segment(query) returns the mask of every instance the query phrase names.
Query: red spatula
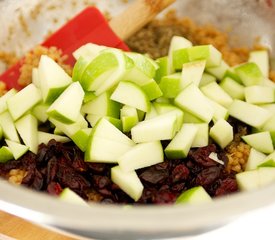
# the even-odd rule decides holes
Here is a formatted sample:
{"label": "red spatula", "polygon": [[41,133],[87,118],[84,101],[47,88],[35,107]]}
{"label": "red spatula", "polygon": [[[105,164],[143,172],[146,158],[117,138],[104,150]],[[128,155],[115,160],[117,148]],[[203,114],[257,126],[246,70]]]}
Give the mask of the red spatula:
{"label": "red spatula", "polygon": [[[157,15],[157,14],[176,0],[136,0],[121,14],[114,18],[108,23],[98,9],[93,7],[89,7],[84,10],[47,39],[40,45],[47,47],[54,46],[62,50],[63,53],[69,57],[67,63],[74,65],[74,59],[72,54],[76,49],[85,44],[90,42],[110,47],[119,48],[125,50],[129,50],[127,46],[123,41],[145,25]],[[19,89],[23,87],[17,83],[20,73],[20,69],[25,59],[21,59],[19,62],[10,68],[0,76],[0,80],[6,83],[8,89],[13,88]]]}

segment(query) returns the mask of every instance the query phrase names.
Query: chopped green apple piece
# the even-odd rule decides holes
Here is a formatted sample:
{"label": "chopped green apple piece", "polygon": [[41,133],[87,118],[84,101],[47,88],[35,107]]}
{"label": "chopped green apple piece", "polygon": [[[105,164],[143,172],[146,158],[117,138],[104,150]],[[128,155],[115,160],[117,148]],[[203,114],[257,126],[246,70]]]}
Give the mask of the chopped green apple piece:
{"label": "chopped green apple piece", "polygon": [[36,154],[38,149],[38,122],[36,118],[31,114],[27,114],[15,122],[15,125],[17,130],[25,145],[28,146],[30,151]]}
{"label": "chopped green apple piece", "polygon": [[73,55],[76,60],[77,60],[81,57],[88,59],[90,59],[90,61],[96,57],[101,51],[107,48],[108,47],[96,44],[90,43],[88,43],[83,45],[73,52]]}
{"label": "chopped green apple piece", "polygon": [[168,159],[179,159],[187,157],[189,151],[197,133],[198,129],[198,127],[194,124],[183,124],[181,129],[180,130],[164,150],[165,154],[166,155]]}
{"label": "chopped green apple piece", "polygon": [[13,154],[9,147],[5,146],[2,146],[0,149],[0,163],[4,163],[8,161],[13,159],[13,157],[14,159]]}
{"label": "chopped green apple piece", "polygon": [[22,156],[29,150],[29,147],[26,146],[16,142],[11,141],[6,139],[5,141],[8,147],[12,153],[15,160],[19,159]]}
{"label": "chopped green apple piece", "polygon": [[200,83],[199,82],[199,87],[201,87],[208,84],[212,82],[215,82],[217,79],[213,76],[210,74],[204,72],[202,75],[202,77]]}
{"label": "chopped green apple piece", "polygon": [[176,115],[177,116],[176,131],[179,131],[182,126],[183,121],[184,117],[184,112],[179,108],[171,104],[163,103],[158,103],[156,102],[153,104],[158,114],[159,115],[167,113],[173,111]]}
{"label": "chopped green apple piece", "polygon": [[112,163],[117,163],[119,157],[126,153],[128,151],[133,147],[128,144],[126,144],[120,141],[116,141],[108,139],[109,138],[99,137],[97,136],[92,133],[89,138],[86,149],[85,156],[84,158],[86,162],[91,162]]}
{"label": "chopped green apple piece", "polygon": [[182,69],[182,65],[185,63],[189,62],[189,58],[187,48],[182,48],[180,49],[174,50],[172,53],[172,63],[173,69],[177,70],[181,70]]}
{"label": "chopped green apple piece", "polygon": [[129,172],[138,169],[151,166],[160,163],[164,161],[163,150],[160,141],[156,141],[154,142],[140,143],[131,148],[130,150],[118,158],[118,162],[120,167],[123,171]]}
{"label": "chopped green apple piece", "polygon": [[200,88],[203,93],[209,98],[223,106],[227,108],[228,107],[230,106],[233,100],[229,94],[221,88],[217,82],[212,82]]}
{"label": "chopped green apple piece", "polygon": [[260,69],[263,75],[263,76],[268,77],[269,71],[269,55],[267,50],[255,50],[257,51],[252,51],[249,53],[249,57],[248,61],[256,63]]}
{"label": "chopped green apple piece", "polygon": [[146,94],[149,100],[151,101],[157,98],[162,96],[163,94],[159,86],[155,80],[154,79],[150,79],[149,81],[142,85],[141,86],[142,89]]}
{"label": "chopped green apple piece", "polygon": [[81,151],[85,152],[87,148],[88,140],[92,130],[92,128],[83,128],[85,129],[81,129],[78,131],[71,137],[74,143],[79,147]]}
{"label": "chopped green apple piece", "polygon": [[163,57],[159,58],[156,61],[156,62],[158,65],[159,66],[157,70],[156,71],[155,80],[159,83],[164,76],[169,75],[168,66],[168,56]]}
{"label": "chopped green apple piece", "polygon": [[111,123],[117,128],[121,131],[122,131],[122,120],[120,119],[107,116],[102,116],[98,115],[88,114],[86,117],[87,121],[89,122],[92,127],[94,127],[101,118],[103,118],[107,120]]}
{"label": "chopped green apple piece", "polygon": [[208,145],[209,141],[209,127],[207,123],[197,123],[193,124],[198,128],[198,130],[193,141],[191,145],[191,148],[196,147],[204,147]]}
{"label": "chopped green apple piece", "polygon": [[49,118],[49,121],[55,126],[62,132],[69,137],[71,137],[79,130],[83,128],[87,128],[88,126],[88,124],[84,117],[80,114],[76,122],[74,123],[68,124],[64,123],[52,118]]}
{"label": "chopped green apple piece", "polygon": [[228,110],[230,115],[235,118],[253,127],[257,128],[261,128],[267,121],[271,116],[271,113],[267,110],[264,109],[260,107],[240,100],[233,100],[233,103],[229,106]]}
{"label": "chopped green apple piece", "polygon": [[175,73],[173,74],[164,76],[161,78],[159,86],[163,94],[163,97],[168,98],[175,98],[181,91],[181,73]]}
{"label": "chopped green apple piece", "polygon": [[18,91],[13,88],[11,89],[3,95],[0,98],[0,113],[2,113],[7,110],[7,100],[14,96],[17,92]]}
{"label": "chopped green apple piece", "polygon": [[121,109],[121,111],[120,118],[122,122],[122,126],[123,132],[130,132],[131,128],[135,126],[139,121],[138,114],[136,108],[130,106],[124,105]]}
{"label": "chopped green apple piece", "polygon": [[68,188],[64,188],[60,194],[59,197],[59,199],[65,202],[66,202],[79,205],[88,206],[86,202],[77,194],[75,192]]}
{"label": "chopped green apple piece", "polygon": [[239,76],[242,82],[245,86],[259,85],[262,84],[262,83],[264,79],[263,75],[257,64],[256,64],[252,62],[246,62],[248,63],[244,63],[234,68],[235,73]]}
{"label": "chopped green apple piece", "polygon": [[214,76],[218,79],[221,80],[223,79],[225,75],[227,70],[229,69],[229,65],[223,60],[221,60],[221,62],[219,66],[215,67],[208,67],[206,70],[206,71]]}
{"label": "chopped green apple piece", "polygon": [[47,111],[49,107],[49,105],[44,103],[41,103],[32,108],[31,112],[40,122],[44,123],[48,120],[48,116]]}
{"label": "chopped green apple piece", "polygon": [[[101,81],[100,80],[98,89],[95,90],[95,93],[97,96],[101,94],[106,91],[113,89],[117,84],[123,77],[126,72],[133,67],[133,61],[128,57],[120,50],[116,49],[109,49],[108,51],[112,53],[116,56],[117,62],[118,64],[116,68],[112,73],[104,82]],[[109,62],[109,59],[105,59],[105,61]]]}
{"label": "chopped green apple piece", "polygon": [[228,77],[236,81],[237,83],[242,84],[243,84],[240,77],[239,76],[235,71],[235,68],[239,66],[238,65],[234,67],[230,67],[226,72],[224,76],[224,78]]}
{"label": "chopped green apple piece", "polygon": [[259,176],[259,183],[260,187],[263,187],[275,182],[275,168],[273,167],[260,167],[258,168]]}
{"label": "chopped green apple piece", "polygon": [[123,77],[122,80],[131,81],[139,85],[143,85],[145,83],[149,80],[155,77],[156,71],[158,67],[158,65],[148,57],[142,54],[130,52],[126,52],[128,53],[124,53],[133,61],[133,67],[128,70]]}
{"label": "chopped green apple piece", "polygon": [[116,102],[111,99],[111,92],[109,91],[107,91],[96,97],[90,101],[86,103],[82,106],[81,111],[85,113],[90,114],[102,116],[108,116],[116,118],[119,118],[121,105],[120,103]]}
{"label": "chopped green apple piece", "polygon": [[246,102],[254,104],[260,104],[273,103],[275,100],[275,94],[274,89],[266,86],[254,85],[256,86],[252,86],[246,87],[244,89],[244,93]]}
{"label": "chopped green apple piece", "polygon": [[244,86],[240,84],[236,81],[229,77],[225,77],[219,84],[222,89],[229,95],[234,99],[244,100]]}
{"label": "chopped green apple piece", "polygon": [[52,103],[63,91],[72,81],[70,76],[52,59],[46,55],[42,55],[39,63],[38,70],[40,85],[41,90],[44,102],[47,103]]}
{"label": "chopped green apple piece", "polygon": [[65,142],[70,142],[71,140],[70,138],[63,136],[58,135],[45,132],[39,131],[38,132],[38,144],[45,143],[43,144],[48,144],[49,141],[53,139],[57,141],[58,142],[67,143]]}
{"label": "chopped green apple piece", "polygon": [[6,111],[0,114],[0,125],[3,131],[3,134],[6,139],[17,142],[20,142],[15,126],[12,118],[9,112],[7,111]]}
{"label": "chopped green apple piece", "polygon": [[166,113],[158,116],[154,118],[140,122],[135,126],[131,129],[131,133],[133,141],[137,143],[145,142],[149,142],[163,140],[167,140],[172,139],[175,135],[177,128],[177,113],[173,111]]}
{"label": "chopped green apple piece", "polygon": [[269,132],[267,131],[263,132],[255,133],[243,136],[242,137],[243,140],[249,145],[259,151],[268,154],[273,152],[274,150],[272,140]]}
{"label": "chopped green apple piece", "polygon": [[213,116],[214,112],[214,110],[212,106],[207,101],[205,96],[204,95],[197,86],[193,83],[192,83],[186,87],[175,99],[175,104],[181,108],[185,111],[189,112],[195,116],[208,123],[210,122]]}
{"label": "chopped green apple piece", "polygon": [[97,97],[94,93],[95,92],[86,91],[84,97],[83,102],[86,103],[91,101]]}
{"label": "chopped green apple piece", "polygon": [[8,109],[14,121],[15,121],[22,116],[33,107],[41,101],[42,101],[42,96],[40,91],[34,84],[30,84],[24,88],[13,96],[8,99],[7,102]]}
{"label": "chopped green apple piece", "polygon": [[74,82],[52,103],[52,105],[48,108],[47,113],[51,118],[54,118],[62,122],[67,123],[75,123],[78,118],[82,104],[84,96],[84,92],[79,82]]}
{"label": "chopped green apple piece", "polygon": [[214,126],[210,128],[209,136],[222,148],[225,148],[233,139],[233,128],[228,122],[223,119],[219,119],[214,125]]}
{"label": "chopped green apple piece", "polygon": [[111,96],[111,99],[120,103],[134,107],[145,112],[149,111],[150,106],[150,102],[149,99],[143,90],[137,85],[131,82],[123,81],[121,81],[116,88]]}
{"label": "chopped green apple piece", "polygon": [[198,187],[194,187],[183,192],[177,199],[175,203],[178,204],[200,204],[210,202],[212,202],[212,198],[210,196],[205,190],[202,186],[196,186]]}
{"label": "chopped green apple piece", "polygon": [[206,62],[205,60],[201,60],[199,61],[194,61],[183,64],[182,68],[181,77],[181,82],[180,86],[182,90],[183,89],[191,83],[193,83],[197,86],[199,86],[203,73],[205,69]]}
{"label": "chopped green apple piece", "polygon": [[236,174],[236,178],[239,189],[243,191],[248,191],[257,189],[260,187],[259,178],[259,174],[258,169],[256,169],[254,170],[241,172]]}
{"label": "chopped green apple piece", "polygon": [[275,160],[271,159],[270,160],[264,161],[257,166],[258,167],[275,167]]}
{"label": "chopped green apple piece", "polygon": [[135,171],[127,172],[123,171],[119,166],[116,166],[111,168],[111,178],[113,182],[117,185],[126,193],[133,199],[136,201],[141,197],[143,190],[144,187],[143,186],[140,180]]}
{"label": "chopped green apple piece", "polygon": [[275,104],[273,103],[269,104],[262,104],[260,105],[262,109],[263,108],[267,110],[271,113],[273,114],[271,115],[275,115]]}
{"label": "chopped green apple piece", "polygon": [[145,115],[145,116],[144,120],[148,120],[153,118],[159,115],[156,109],[152,103],[151,104],[150,109]]}
{"label": "chopped green apple piece", "polygon": [[200,46],[194,46],[188,49],[188,54],[190,61],[202,60],[206,60],[206,67],[217,67],[220,65],[222,58],[222,54],[212,45],[202,45]]}
{"label": "chopped green apple piece", "polygon": [[73,68],[72,77],[72,81],[76,82],[77,81],[81,81],[83,74],[85,71],[91,60],[83,57],[81,55],[80,59],[79,57]]}
{"label": "chopped green apple piece", "polygon": [[111,123],[107,120],[103,118],[101,118],[94,127],[92,131],[91,135],[94,135],[98,137],[105,138],[109,140],[117,142],[130,146],[134,146],[135,144],[133,141],[124,134],[117,128]]}
{"label": "chopped green apple piece", "polygon": [[190,113],[186,111],[184,111],[183,123],[203,123],[203,121],[197,117]]}
{"label": "chopped green apple piece", "polygon": [[250,151],[248,159],[246,164],[245,171],[253,170],[257,168],[259,164],[263,163],[265,160],[267,156],[263,153],[253,148],[251,148]]}
{"label": "chopped green apple piece", "polygon": [[168,73],[171,74],[174,72],[175,72],[175,66],[173,65],[174,61],[174,51],[181,49],[184,49],[192,47],[192,42],[191,42],[185,38],[180,36],[173,36],[170,42],[170,44],[168,52]]}
{"label": "chopped green apple piece", "polygon": [[38,88],[40,88],[40,84],[39,75],[38,68],[35,68],[35,66],[32,70],[32,83]]}
{"label": "chopped green apple piece", "polygon": [[227,120],[229,115],[227,108],[226,108],[218,103],[214,101],[211,99],[207,98],[207,100],[210,104],[214,110],[213,119],[214,122],[218,121],[219,119],[223,119]]}

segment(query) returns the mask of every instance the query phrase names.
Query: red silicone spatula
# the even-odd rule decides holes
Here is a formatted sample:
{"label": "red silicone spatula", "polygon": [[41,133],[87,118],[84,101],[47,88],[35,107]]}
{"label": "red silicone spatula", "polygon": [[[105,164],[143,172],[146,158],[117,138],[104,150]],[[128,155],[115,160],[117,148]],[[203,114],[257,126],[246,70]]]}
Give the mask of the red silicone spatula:
{"label": "red silicone spatula", "polygon": [[[136,0],[123,12],[108,23],[98,9],[92,7],[88,7],[75,17],[68,22],[60,29],[43,42],[41,45],[47,47],[55,46],[63,51],[68,57],[68,64],[74,64],[74,59],[72,54],[76,49],[85,44],[90,42],[111,47],[119,48],[124,50],[128,50],[128,46],[122,42],[125,40],[155,17],[158,13],[175,1],[176,0]],[[0,80],[6,83],[8,89],[13,88],[19,89],[22,88],[17,82],[20,74],[20,68],[25,59],[21,59],[19,62],[10,68],[0,76]]]}

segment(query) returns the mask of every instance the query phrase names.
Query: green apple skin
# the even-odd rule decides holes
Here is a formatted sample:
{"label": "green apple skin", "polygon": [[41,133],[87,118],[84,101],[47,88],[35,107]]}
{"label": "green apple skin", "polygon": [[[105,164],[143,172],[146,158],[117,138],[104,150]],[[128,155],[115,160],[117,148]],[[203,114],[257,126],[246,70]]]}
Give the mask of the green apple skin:
{"label": "green apple skin", "polygon": [[233,79],[229,77],[225,77],[219,84],[221,88],[234,99],[244,100],[244,86],[239,83]]}
{"label": "green apple skin", "polygon": [[212,202],[212,199],[202,186],[198,186],[187,190],[180,195],[177,199],[176,202],[176,204],[200,204],[205,203]]}
{"label": "green apple skin", "polygon": [[180,93],[181,89],[181,84],[180,86],[181,80],[181,73],[173,73],[175,74],[165,76],[160,80],[160,84],[159,85],[161,90],[163,94],[163,97],[168,98],[174,98]]}
{"label": "green apple skin", "polygon": [[66,202],[78,205],[87,206],[89,205],[78,195],[70,189],[68,188],[64,188],[60,194],[59,197],[60,200]]}
{"label": "green apple skin", "polygon": [[0,149],[0,163],[4,163],[9,161],[10,160],[14,159],[13,155],[9,147],[5,146],[2,146]]}
{"label": "green apple skin", "polygon": [[234,134],[233,132],[233,128],[228,122],[223,119],[219,119],[214,125],[214,126],[210,128],[209,136],[222,148],[224,148],[232,141],[233,141]]}
{"label": "green apple skin", "polygon": [[156,71],[155,79],[157,83],[161,83],[160,82],[162,78],[163,77],[168,75],[168,56],[166,56],[164,57],[159,58],[156,60],[156,64],[157,63],[159,67]]}
{"label": "green apple skin", "polygon": [[72,77],[72,81],[77,82],[75,81],[80,81],[82,78],[83,74],[88,66],[90,62],[91,61],[81,56],[77,59],[77,61],[74,66],[73,68]]}
{"label": "green apple skin", "polygon": [[87,148],[88,140],[92,130],[92,128],[88,128],[84,129],[81,129],[78,131],[71,137],[74,143],[79,147],[81,151],[85,152]]}
{"label": "green apple skin", "polygon": [[116,184],[126,193],[133,199],[136,201],[138,201],[138,200],[141,196],[144,188],[140,180],[135,171],[126,172],[122,170],[119,166],[116,166],[111,168],[111,177],[112,181]]}

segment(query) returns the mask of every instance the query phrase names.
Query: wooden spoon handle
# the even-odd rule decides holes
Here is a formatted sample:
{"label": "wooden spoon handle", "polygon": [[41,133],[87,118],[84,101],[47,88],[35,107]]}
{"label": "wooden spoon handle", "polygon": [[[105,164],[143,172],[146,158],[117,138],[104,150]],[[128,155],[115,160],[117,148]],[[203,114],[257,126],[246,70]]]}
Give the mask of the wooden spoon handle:
{"label": "wooden spoon handle", "polygon": [[125,11],[110,20],[109,25],[112,29],[122,40],[126,40],[127,38],[131,36],[149,22],[160,12],[171,4],[175,2],[175,0],[137,0],[130,4],[130,5]]}

